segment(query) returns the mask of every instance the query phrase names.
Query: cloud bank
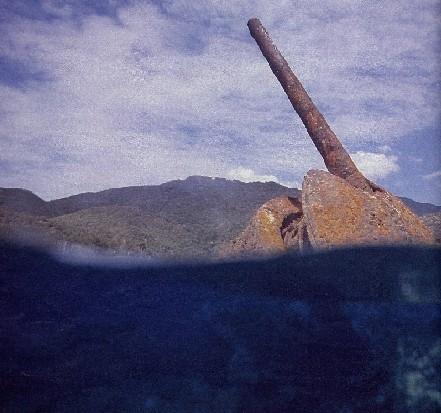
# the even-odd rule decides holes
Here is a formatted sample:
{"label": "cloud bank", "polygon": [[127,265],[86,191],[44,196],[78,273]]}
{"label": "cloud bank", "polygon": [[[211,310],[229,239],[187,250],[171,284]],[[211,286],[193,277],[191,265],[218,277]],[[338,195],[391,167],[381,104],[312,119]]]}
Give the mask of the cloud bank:
{"label": "cloud bank", "polygon": [[439,170],[434,172],[423,176],[423,179],[428,180],[433,180],[439,178],[441,178],[441,170]]}
{"label": "cloud bank", "polygon": [[439,114],[438,95],[439,89],[437,1],[427,0],[416,3],[411,1],[379,2],[329,0],[292,2],[244,1],[167,1],[62,2],[47,0],[28,10],[21,1],[1,7],[3,41],[0,46],[0,97],[0,185],[26,187],[47,198],[119,186],[151,184],[195,174],[231,177],[232,173],[246,180],[246,175],[285,182],[299,181],[309,168],[325,168],[306,132],[248,32],[246,22],[249,17],[260,16],[278,46],[349,151],[355,153],[355,160],[370,177],[387,177],[399,172],[398,157],[378,153],[380,147],[402,140],[418,131],[437,127]]}
{"label": "cloud bank", "polygon": [[263,175],[257,174],[254,170],[247,168],[242,167],[238,167],[229,171],[227,175],[227,178],[244,182],[275,182],[288,187],[298,187],[301,185],[297,182],[286,182],[282,181],[277,177],[273,175]]}
{"label": "cloud bank", "polygon": [[398,172],[400,168],[397,162],[398,159],[397,156],[382,154],[384,153],[373,153],[358,151],[350,155],[361,172],[367,177],[372,180],[375,180],[379,178],[383,178],[394,172]]}

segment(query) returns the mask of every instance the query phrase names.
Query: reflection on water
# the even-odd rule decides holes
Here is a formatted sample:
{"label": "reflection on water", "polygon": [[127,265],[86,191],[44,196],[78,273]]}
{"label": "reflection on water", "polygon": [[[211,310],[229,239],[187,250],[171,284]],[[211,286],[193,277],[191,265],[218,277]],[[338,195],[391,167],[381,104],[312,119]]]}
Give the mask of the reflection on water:
{"label": "reflection on water", "polygon": [[350,249],[248,262],[156,265],[138,261],[124,267],[107,264],[63,262],[35,250],[2,244],[0,260],[1,385],[0,398],[2,412],[264,412],[435,412],[441,409],[440,376],[441,357],[439,275],[440,250],[415,248]]}

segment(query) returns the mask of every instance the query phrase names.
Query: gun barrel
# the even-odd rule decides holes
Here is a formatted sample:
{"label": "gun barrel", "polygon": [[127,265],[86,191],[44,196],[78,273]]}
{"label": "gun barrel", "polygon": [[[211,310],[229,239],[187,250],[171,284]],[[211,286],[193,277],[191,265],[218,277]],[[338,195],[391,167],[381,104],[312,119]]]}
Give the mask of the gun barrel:
{"label": "gun barrel", "polygon": [[298,114],[307,130],[310,137],[323,158],[326,166],[329,172],[346,180],[354,186],[372,192],[376,186],[363,176],[354,163],[350,156],[329,126],[324,117],[314,104],[299,80],[293,72],[285,59],[277,48],[273,43],[268,33],[258,18],[253,18],[248,21],[248,27],[251,35],[255,40],[274,74],[282,86],[290,101],[294,109]]}

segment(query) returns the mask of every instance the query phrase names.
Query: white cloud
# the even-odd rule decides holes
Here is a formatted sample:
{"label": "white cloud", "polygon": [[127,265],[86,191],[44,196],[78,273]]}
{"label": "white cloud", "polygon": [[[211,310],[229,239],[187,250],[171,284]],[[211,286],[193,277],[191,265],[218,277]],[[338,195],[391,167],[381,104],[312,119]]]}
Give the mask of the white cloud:
{"label": "white cloud", "polygon": [[262,175],[256,174],[256,172],[249,168],[239,167],[240,168],[233,169],[229,171],[228,176],[229,178],[242,181],[243,182],[279,182],[277,177],[273,175]]}
{"label": "white cloud", "polygon": [[411,161],[415,163],[420,164],[424,162],[424,159],[420,157],[409,155],[406,157]]}
{"label": "white cloud", "polygon": [[67,4],[63,4],[59,2],[55,2],[51,0],[44,0],[41,2],[42,8],[45,12],[55,16],[63,18],[67,18],[72,16],[72,8],[71,6]]}
{"label": "white cloud", "polygon": [[397,162],[397,157],[392,155],[388,155],[381,153],[373,153],[367,152],[359,151],[350,155],[361,172],[371,179],[383,178],[394,172],[398,172],[400,168]]}
{"label": "white cloud", "polygon": [[428,174],[423,176],[423,179],[428,180],[432,180],[436,178],[441,178],[441,170],[439,170],[434,172],[430,174]]}
{"label": "white cloud", "polygon": [[288,187],[299,187],[298,183],[290,182],[283,182],[279,180],[276,176],[272,175],[265,175],[257,174],[254,170],[247,168],[241,167],[233,169],[228,172],[227,177],[233,180],[238,180],[244,182],[275,182]]}
{"label": "white cloud", "polygon": [[[288,176],[288,180],[299,181],[307,169],[323,167],[323,163],[248,31],[245,23],[250,16],[260,16],[278,45],[347,148],[364,143],[375,145],[432,125],[437,116],[434,87],[438,77],[436,48],[438,24],[429,0],[422,6],[410,0],[378,7],[362,1],[298,1],[294,10],[290,1],[280,1],[276,7],[268,1],[166,1],[162,6],[166,13],[144,2],[136,2],[118,10],[119,24],[107,17],[91,15],[78,22],[68,19],[72,9],[47,0],[44,7],[64,19],[45,21],[12,17],[1,25],[9,37],[0,46],[0,54],[47,73],[50,80],[45,82],[30,81],[24,89],[0,85],[0,162],[33,165],[0,175],[0,186],[24,186],[47,198],[117,186],[149,184],[190,175],[226,176],[240,165],[257,165],[270,173],[265,177]],[[390,166],[394,164],[393,157],[383,155]],[[62,160],[53,161],[54,153]]]}
{"label": "white cloud", "polygon": [[392,148],[388,145],[383,145],[378,148],[380,152],[388,153],[392,152]]}

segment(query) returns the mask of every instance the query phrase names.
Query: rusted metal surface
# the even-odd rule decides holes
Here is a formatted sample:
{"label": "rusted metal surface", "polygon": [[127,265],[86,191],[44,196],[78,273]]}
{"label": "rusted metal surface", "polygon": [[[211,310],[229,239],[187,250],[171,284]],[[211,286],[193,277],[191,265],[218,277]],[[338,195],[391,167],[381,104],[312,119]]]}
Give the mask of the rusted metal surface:
{"label": "rusted metal surface", "polygon": [[316,249],[356,245],[399,245],[422,244],[430,245],[435,243],[435,239],[431,231],[418,216],[411,211],[401,200],[386,191],[373,194],[358,190],[341,178],[324,171],[310,170],[305,177],[302,187],[302,209],[307,230],[308,239],[312,247]]}
{"label": "rusted metal surface", "polygon": [[323,116],[316,107],[298,79],[295,75],[282,55],[272,41],[267,31],[261,23],[259,19],[253,18],[248,21],[248,25],[251,35],[255,40],[264,56],[268,62],[271,69],[279,81],[288,97],[293,107],[301,119],[307,130],[310,137],[323,158],[326,166],[329,172],[344,179],[353,186],[370,192],[382,190],[363,176],[354,163],[351,158],[329,126]]}
{"label": "rusted metal surface", "polygon": [[285,252],[287,248],[294,249],[297,247],[297,226],[302,216],[301,202],[295,198],[281,196],[270,200],[262,205],[257,211],[247,226],[237,238],[225,246],[221,251],[221,256],[227,257],[228,256],[268,253],[272,254]]}

